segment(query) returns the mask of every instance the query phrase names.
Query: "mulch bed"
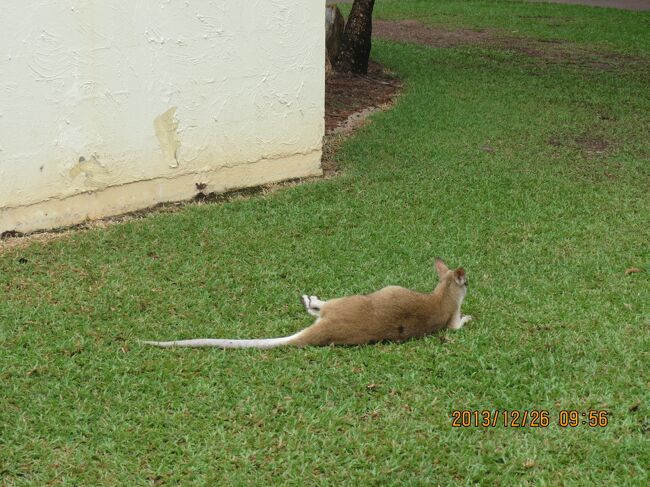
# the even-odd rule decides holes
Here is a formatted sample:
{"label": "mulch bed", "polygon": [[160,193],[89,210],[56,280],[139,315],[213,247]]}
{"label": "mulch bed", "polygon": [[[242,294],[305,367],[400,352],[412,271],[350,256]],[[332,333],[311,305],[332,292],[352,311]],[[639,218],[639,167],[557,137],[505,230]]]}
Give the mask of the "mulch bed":
{"label": "mulch bed", "polygon": [[332,72],[326,77],[325,98],[325,130],[327,135],[338,127],[344,125],[351,115],[365,109],[373,107],[380,107],[391,102],[402,85],[399,79],[376,62],[370,62],[367,75],[344,74]]}

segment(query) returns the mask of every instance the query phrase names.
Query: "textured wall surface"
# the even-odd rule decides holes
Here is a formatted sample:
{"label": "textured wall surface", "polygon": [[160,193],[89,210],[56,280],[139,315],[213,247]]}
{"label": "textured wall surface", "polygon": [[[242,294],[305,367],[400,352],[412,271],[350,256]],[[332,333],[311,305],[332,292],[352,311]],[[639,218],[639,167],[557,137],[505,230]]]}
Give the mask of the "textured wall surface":
{"label": "textured wall surface", "polygon": [[320,173],[321,142],[324,129],[324,9],[321,2],[297,0],[191,0],[177,1],[117,0],[98,2],[89,0],[32,0],[6,3],[0,16],[0,158],[0,233],[9,230],[25,231],[72,224],[83,220],[134,210],[160,202],[190,198],[197,192],[196,184],[205,185],[204,193]]}

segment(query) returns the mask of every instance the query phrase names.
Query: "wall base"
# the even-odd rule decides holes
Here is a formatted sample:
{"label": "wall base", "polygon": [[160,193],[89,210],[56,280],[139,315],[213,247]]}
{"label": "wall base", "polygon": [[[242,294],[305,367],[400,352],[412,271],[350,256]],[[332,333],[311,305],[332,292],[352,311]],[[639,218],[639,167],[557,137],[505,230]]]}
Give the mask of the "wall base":
{"label": "wall base", "polygon": [[13,208],[0,208],[0,234],[7,231],[26,233],[39,230],[70,226],[90,220],[117,215],[153,206],[159,203],[187,200],[193,198],[198,192],[209,193],[221,193],[229,190],[256,186],[296,178],[322,175],[321,160],[322,150],[316,150],[307,154],[299,154],[276,159],[265,159],[252,163],[242,164],[231,167],[222,167],[204,172],[181,175],[173,178],[160,178],[109,187],[99,191],[79,194],[62,199],[52,199],[26,206]]}

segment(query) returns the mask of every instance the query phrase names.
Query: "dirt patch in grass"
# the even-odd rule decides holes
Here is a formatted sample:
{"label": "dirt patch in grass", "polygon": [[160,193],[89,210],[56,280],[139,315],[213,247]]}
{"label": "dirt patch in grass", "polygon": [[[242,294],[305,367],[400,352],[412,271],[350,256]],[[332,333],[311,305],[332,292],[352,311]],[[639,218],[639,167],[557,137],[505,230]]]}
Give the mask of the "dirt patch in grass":
{"label": "dirt patch in grass", "polygon": [[576,144],[583,152],[588,157],[593,157],[605,154],[609,148],[610,144],[607,140],[590,134],[583,134],[575,139]]}
{"label": "dirt patch in grass", "polygon": [[[616,147],[615,141],[608,140],[600,130],[594,129],[578,134],[555,134],[548,139],[548,144],[562,151],[569,150],[581,157],[572,157],[571,169],[575,177],[597,183],[617,180],[630,172],[624,165],[608,157]],[[557,156],[556,152],[553,157]]]}
{"label": "dirt patch in grass", "polygon": [[409,42],[432,47],[449,48],[464,45],[481,44],[485,44],[495,37],[491,31],[478,31],[460,28],[455,30],[450,30],[426,25],[414,20],[394,21],[385,21],[377,20],[373,22],[373,37],[403,42]]}
{"label": "dirt patch in grass", "polygon": [[550,137],[548,141],[549,144],[555,147],[566,147],[579,150],[586,159],[595,158],[607,154],[611,147],[611,143],[600,135],[595,133],[585,132],[585,133],[572,137],[557,135]]}
{"label": "dirt patch in grass", "polygon": [[378,21],[373,22],[373,34],[375,38],[414,43],[431,47],[448,48],[463,46],[476,46],[489,47],[513,51],[527,56],[545,64],[562,64],[593,69],[606,70],[632,65],[649,64],[645,59],[611,52],[602,52],[566,41],[554,39],[537,39],[514,36],[495,29],[475,30],[461,28],[453,30],[427,25],[414,20],[394,21]]}

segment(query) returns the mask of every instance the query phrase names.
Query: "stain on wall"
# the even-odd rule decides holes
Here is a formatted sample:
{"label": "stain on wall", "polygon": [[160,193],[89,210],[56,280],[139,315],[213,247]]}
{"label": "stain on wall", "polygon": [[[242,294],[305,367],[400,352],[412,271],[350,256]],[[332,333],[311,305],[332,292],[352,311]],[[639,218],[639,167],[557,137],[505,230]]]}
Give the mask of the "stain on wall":
{"label": "stain on wall", "polygon": [[81,177],[85,186],[97,189],[103,188],[107,186],[105,175],[109,175],[107,169],[98,161],[97,157],[94,153],[88,160],[84,156],[80,156],[78,162],[69,170],[69,174],[72,179],[75,179]]}
{"label": "stain on wall", "polygon": [[153,123],[156,136],[158,140],[166,161],[170,168],[178,168],[178,153],[181,144],[178,133],[178,121],[174,118],[177,108],[172,106],[170,109],[155,118]]}

